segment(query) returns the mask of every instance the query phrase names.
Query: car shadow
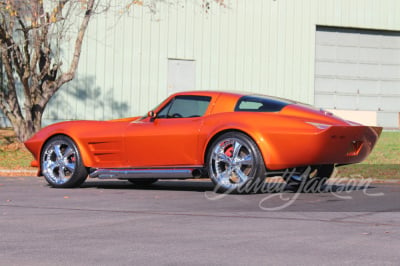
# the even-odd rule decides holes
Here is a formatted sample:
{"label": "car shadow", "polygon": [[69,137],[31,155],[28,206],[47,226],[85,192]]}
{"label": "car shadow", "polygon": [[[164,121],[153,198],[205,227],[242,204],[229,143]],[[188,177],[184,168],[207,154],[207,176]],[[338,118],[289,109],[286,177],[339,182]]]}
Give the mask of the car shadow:
{"label": "car shadow", "polygon": [[93,188],[106,189],[145,190],[154,190],[177,191],[194,191],[199,192],[212,191],[214,187],[212,181],[174,180],[161,180],[149,185],[142,185],[134,184],[128,181],[124,180],[89,180],[82,185],[81,188]]}
{"label": "car shadow", "polygon": [[[117,189],[118,190],[149,190],[172,191],[187,191],[200,192],[215,191],[215,187],[211,180],[161,180],[149,185],[137,185],[125,180],[89,180],[82,185],[81,188]],[[327,184],[318,190],[314,190],[313,188],[303,191],[299,190],[299,188],[280,182],[265,182],[262,186],[261,185],[256,193],[254,189],[250,191],[241,191],[245,194],[256,194],[279,193],[302,193],[306,194],[311,193],[318,193],[322,194],[329,193],[333,193],[348,192],[375,189],[376,186],[369,184],[363,184],[359,185],[355,184]],[[241,193],[233,193],[237,195]]]}

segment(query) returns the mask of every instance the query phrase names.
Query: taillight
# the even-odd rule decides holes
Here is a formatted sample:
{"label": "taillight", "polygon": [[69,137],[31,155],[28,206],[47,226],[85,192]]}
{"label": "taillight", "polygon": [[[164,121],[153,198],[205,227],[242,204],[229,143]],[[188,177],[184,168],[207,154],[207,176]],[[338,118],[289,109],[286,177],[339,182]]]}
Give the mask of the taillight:
{"label": "taillight", "polygon": [[363,145],[363,141],[352,141],[350,144],[346,155],[349,156],[357,156],[359,153]]}

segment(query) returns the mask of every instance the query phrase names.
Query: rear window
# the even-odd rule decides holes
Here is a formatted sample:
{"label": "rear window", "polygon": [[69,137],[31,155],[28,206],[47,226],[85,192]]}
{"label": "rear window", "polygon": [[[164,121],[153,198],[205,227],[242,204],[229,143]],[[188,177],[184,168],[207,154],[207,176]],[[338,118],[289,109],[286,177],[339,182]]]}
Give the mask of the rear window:
{"label": "rear window", "polygon": [[242,96],[238,101],[235,107],[235,111],[240,112],[277,112],[281,111],[284,107],[290,104],[293,104],[294,102],[287,100],[273,97],[265,96]]}

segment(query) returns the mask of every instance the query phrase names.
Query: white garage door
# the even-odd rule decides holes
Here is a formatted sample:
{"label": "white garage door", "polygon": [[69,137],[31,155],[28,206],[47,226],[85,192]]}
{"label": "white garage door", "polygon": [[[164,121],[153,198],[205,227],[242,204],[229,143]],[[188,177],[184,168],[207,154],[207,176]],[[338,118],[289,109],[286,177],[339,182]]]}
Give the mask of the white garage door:
{"label": "white garage door", "polygon": [[379,31],[325,27],[318,26],[316,33],[316,58],[315,81],[315,105],[326,109],[358,111],[362,113],[367,113],[361,111],[373,111],[376,115],[377,124],[386,127],[399,127],[400,99],[400,32]]}

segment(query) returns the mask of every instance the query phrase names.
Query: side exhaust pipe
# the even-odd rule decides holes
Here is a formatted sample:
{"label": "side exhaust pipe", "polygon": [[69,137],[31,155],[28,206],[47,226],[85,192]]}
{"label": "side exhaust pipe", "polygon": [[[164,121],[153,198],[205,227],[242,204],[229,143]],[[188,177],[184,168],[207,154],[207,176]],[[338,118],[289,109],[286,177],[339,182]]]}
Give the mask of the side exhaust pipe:
{"label": "side exhaust pipe", "polygon": [[194,168],[151,168],[147,169],[139,168],[141,169],[129,168],[111,168],[113,169],[105,168],[93,169],[89,175],[91,178],[108,179],[119,179],[142,178],[152,178],[169,179],[192,178],[199,178],[205,176],[205,169],[198,167]]}

